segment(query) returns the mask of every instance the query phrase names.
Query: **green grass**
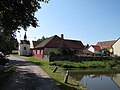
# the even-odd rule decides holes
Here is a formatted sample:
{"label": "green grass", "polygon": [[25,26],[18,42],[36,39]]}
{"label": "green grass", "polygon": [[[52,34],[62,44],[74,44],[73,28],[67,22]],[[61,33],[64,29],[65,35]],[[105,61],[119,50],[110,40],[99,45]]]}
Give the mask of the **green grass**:
{"label": "green grass", "polygon": [[[79,86],[77,81],[76,81],[72,78],[69,76],[68,83],[65,83],[63,82],[65,73],[67,69],[67,68],[72,69],[73,69],[72,73],[73,71],[77,72],[76,69],[77,68],[79,72],[87,73],[91,72],[90,73],[94,72],[92,73],[104,73],[119,72],[120,66],[120,61],[116,60],[112,60],[106,61],[108,60],[96,61],[90,61],[78,62],[62,61],[47,62],[43,60],[33,59],[35,58],[29,57],[29,61],[30,61],[39,66],[46,72],[48,73],[48,75],[58,83],[60,84],[60,88],[63,90],[80,90],[80,86]],[[55,67],[59,67],[57,71],[54,73],[52,72]],[[70,71],[71,73],[71,70]]]}
{"label": "green grass", "polygon": [[77,62],[63,61],[55,61],[49,64],[53,65],[65,68],[80,68],[84,69],[93,68],[109,68],[120,67],[120,61],[118,60],[113,60],[105,61],[107,60],[104,60],[100,61],[87,61]]}
{"label": "green grass", "polygon": [[31,57],[30,56],[29,61],[30,61],[39,66],[46,72],[47,72],[50,77],[55,80],[56,83],[59,84],[60,88],[63,90],[81,90],[81,88],[78,84],[78,82],[77,82],[69,76],[68,81],[68,83],[65,83],[63,82],[64,78],[65,72],[62,68],[58,68],[58,70],[54,73],[52,72],[53,70],[56,66],[51,66],[51,62],[47,62],[42,60],[38,60]]}

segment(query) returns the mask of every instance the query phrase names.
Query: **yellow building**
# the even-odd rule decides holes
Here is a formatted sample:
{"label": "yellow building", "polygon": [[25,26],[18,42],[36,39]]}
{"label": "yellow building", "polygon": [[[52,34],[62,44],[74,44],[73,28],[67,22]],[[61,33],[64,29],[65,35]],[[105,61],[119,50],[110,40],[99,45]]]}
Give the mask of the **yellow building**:
{"label": "yellow building", "polygon": [[120,37],[112,46],[113,50],[113,54],[119,56],[120,56]]}

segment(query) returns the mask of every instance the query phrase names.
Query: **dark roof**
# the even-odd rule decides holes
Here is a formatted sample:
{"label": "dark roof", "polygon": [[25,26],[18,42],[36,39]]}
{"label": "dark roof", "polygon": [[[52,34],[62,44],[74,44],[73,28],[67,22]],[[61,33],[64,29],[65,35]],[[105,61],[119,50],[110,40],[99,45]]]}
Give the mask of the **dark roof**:
{"label": "dark roof", "polygon": [[36,46],[34,47],[37,48],[45,48],[43,47],[50,48],[56,48],[60,47],[62,41],[67,47],[68,47],[72,49],[84,49],[84,46],[82,42],[80,41],[75,40],[71,40],[63,39],[59,37],[56,35],[53,36],[49,38],[48,38],[42,42],[40,43]]}
{"label": "dark roof", "polygon": [[113,41],[108,41],[98,42],[96,45],[101,47],[101,49],[110,48],[112,48],[113,43],[117,42],[115,41],[117,40],[111,40]]}
{"label": "dark roof", "polygon": [[85,47],[81,41],[75,40],[69,40],[65,39],[65,43],[67,47],[74,49],[84,49]]}
{"label": "dark roof", "polygon": [[92,54],[94,53],[86,49],[85,49],[81,52],[84,54]]}
{"label": "dark roof", "polygon": [[[37,45],[35,48],[45,48],[43,47],[50,48],[55,48],[59,47],[60,42],[58,42],[62,39],[56,35],[54,36],[53,36],[49,38],[46,39]],[[53,39],[54,39],[54,40],[53,41]]]}
{"label": "dark roof", "polygon": [[33,47],[35,47],[40,43],[43,41],[32,41],[33,45]]}
{"label": "dark roof", "polygon": [[101,47],[97,45],[90,45],[96,50],[101,50]]}
{"label": "dark roof", "polygon": [[30,42],[27,40],[20,40],[20,44],[29,44],[30,46]]}

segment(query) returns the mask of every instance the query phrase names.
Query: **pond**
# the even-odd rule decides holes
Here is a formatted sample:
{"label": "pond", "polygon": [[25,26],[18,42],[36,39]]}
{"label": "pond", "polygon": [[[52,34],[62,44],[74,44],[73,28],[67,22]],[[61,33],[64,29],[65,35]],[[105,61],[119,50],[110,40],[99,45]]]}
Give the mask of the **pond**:
{"label": "pond", "polygon": [[79,82],[79,84],[87,88],[87,90],[120,90],[120,73],[111,73],[107,74],[101,73],[103,74],[97,73],[86,73],[74,72],[70,71],[70,76],[72,76],[75,80]]}

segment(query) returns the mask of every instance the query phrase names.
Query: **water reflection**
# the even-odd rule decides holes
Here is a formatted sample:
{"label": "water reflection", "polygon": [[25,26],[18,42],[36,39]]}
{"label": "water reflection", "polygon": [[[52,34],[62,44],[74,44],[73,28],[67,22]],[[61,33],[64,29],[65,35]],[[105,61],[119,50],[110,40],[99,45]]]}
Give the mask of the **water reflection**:
{"label": "water reflection", "polygon": [[94,73],[90,74],[80,74],[80,73],[78,74],[74,73],[76,74],[71,73],[71,76],[78,81],[79,81],[79,83],[86,87],[88,90],[120,90],[120,74],[92,74]]}

